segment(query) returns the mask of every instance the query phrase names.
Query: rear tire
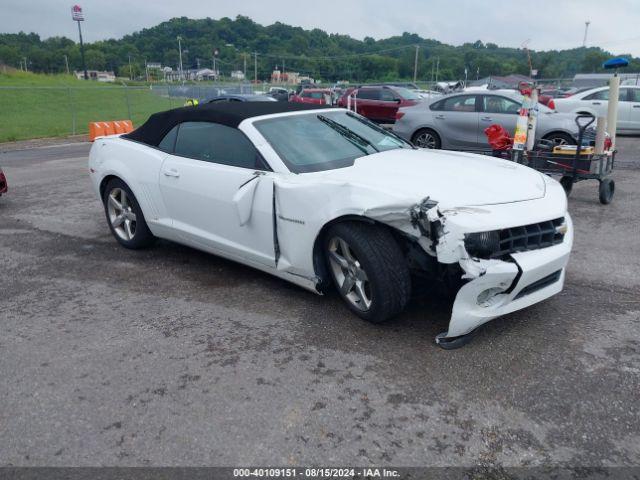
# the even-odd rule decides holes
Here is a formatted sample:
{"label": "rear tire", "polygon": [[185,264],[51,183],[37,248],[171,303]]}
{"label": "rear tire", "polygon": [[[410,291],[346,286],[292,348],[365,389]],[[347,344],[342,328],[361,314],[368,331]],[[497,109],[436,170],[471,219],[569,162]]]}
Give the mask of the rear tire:
{"label": "rear tire", "polygon": [[329,272],[340,295],[351,310],[360,317],[373,323],[383,322],[402,312],[411,297],[411,281],[408,266],[400,248],[389,230],[383,227],[360,222],[343,222],[330,227],[324,239],[324,250]]}
{"label": "rear tire", "polygon": [[130,249],[139,249],[147,247],[153,244],[156,239],[149,229],[140,206],[128,185],[119,178],[114,178],[108,182],[104,190],[103,201],[106,216],[109,227],[116,240],[123,246]]}
{"label": "rear tire", "polygon": [[420,148],[435,149],[441,149],[441,140],[438,134],[433,130],[428,128],[424,128],[415,132],[412,138],[412,142],[415,146]]}

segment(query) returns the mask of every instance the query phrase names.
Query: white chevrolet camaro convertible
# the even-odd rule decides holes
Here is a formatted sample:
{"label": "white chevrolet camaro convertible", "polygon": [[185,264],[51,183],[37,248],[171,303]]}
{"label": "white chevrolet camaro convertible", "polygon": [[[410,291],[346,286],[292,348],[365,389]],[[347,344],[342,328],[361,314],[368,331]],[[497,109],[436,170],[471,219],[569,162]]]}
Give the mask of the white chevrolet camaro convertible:
{"label": "white chevrolet camaro convertible", "polygon": [[349,110],[282,102],[240,102],[181,108],[152,115],[146,123],[130,134],[97,138],[89,157],[90,176],[104,207],[108,224],[116,240],[126,248],[147,247],[158,237],[178,242],[255,267],[320,294],[333,284],[350,309],[366,321],[382,322],[403,311],[411,295],[412,280],[420,277],[448,283],[457,290],[447,331],[435,337],[438,344],[451,349],[466,343],[476,328],[490,320],[544,300],[561,291],[574,235],[564,191],[558,182],[532,169],[504,160],[470,154],[419,149]]}

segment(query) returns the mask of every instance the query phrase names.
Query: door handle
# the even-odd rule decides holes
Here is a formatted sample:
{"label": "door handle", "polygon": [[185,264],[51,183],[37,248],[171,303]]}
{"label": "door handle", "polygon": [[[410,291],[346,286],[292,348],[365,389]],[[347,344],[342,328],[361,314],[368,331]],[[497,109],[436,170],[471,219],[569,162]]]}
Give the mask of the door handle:
{"label": "door handle", "polygon": [[593,105],[601,105],[601,102],[592,102]]}
{"label": "door handle", "polygon": [[491,117],[481,117],[481,121],[489,122],[493,120],[492,119]]}
{"label": "door handle", "polygon": [[445,117],[444,115],[440,114],[439,114],[434,117],[437,119],[444,119]]}
{"label": "door handle", "polygon": [[640,105],[633,105],[633,108],[640,108]]}
{"label": "door handle", "polygon": [[168,177],[173,177],[177,178],[180,176],[179,172],[175,169],[169,169],[167,170],[163,170],[163,174]]}

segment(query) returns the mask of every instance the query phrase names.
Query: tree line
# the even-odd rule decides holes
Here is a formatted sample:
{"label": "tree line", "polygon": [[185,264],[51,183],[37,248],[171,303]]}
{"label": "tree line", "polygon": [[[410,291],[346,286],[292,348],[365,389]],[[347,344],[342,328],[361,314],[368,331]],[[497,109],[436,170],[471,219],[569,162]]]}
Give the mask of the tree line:
{"label": "tree line", "polygon": [[[480,41],[454,46],[408,33],[379,40],[367,37],[360,41],[347,35],[329,34],[319,29],[307,30],[277,22],[273,25],[263,26],[244,16],[234,18],[202,19],[176,18],[118,39],[103,40],[85,44],[86,65],[89,70],[113,70],[118,76],[140,78],[145,74],[145,62],[156,62],[177,69],[179,56],[177,37],[181,37],[183,68],[211,68],[216,50],[216,67],[226,77],[234,70],[246,71],[249,79],[253,78],[256,58],[258,79],[267,79],[276,67],[305,74],[329,82],[344,80],[357,82],[413,79],[416,47],[418,45],[418,81],[456,79],[469,78],[515,74],[529,75],[529,65],[526,50],[502,47]],[[79,43],[65,37],[40,38],[37,33],[21,33],[15,34],[0,34],[0,64],[42,73],[65,73],[68,64],[70,71],[82,69]],[[597,47],[582,48],[554,51],[530,51],[532,67],[538,70],[538,78],[558,78],[599,71],[604,60],[611,58],[612,54]],[[629,71],[640,71],[640,59],[627,55],[631,62]]]}

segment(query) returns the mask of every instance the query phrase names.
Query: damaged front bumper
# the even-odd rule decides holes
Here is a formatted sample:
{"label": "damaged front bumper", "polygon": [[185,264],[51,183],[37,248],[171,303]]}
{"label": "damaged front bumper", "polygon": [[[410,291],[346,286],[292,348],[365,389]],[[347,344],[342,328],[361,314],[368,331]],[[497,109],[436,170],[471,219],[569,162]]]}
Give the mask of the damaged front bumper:
{"label": "damaged front bumper", "polygon": [[439,340],[450,339],[468,334],[481,325],[498,317],[532,305],[559,293],[563,287],[565,275],[565,268],[568,262],[573,242],[573,226],[569,214],[565,212],[566,231],[562,243],[553,246],[511,254],[507,260],[484,260],[466,256],[458,262],[466,274],[462,277],[469,280],[458,292],[453,305],[452,315],[446,334],[440,336]]}

